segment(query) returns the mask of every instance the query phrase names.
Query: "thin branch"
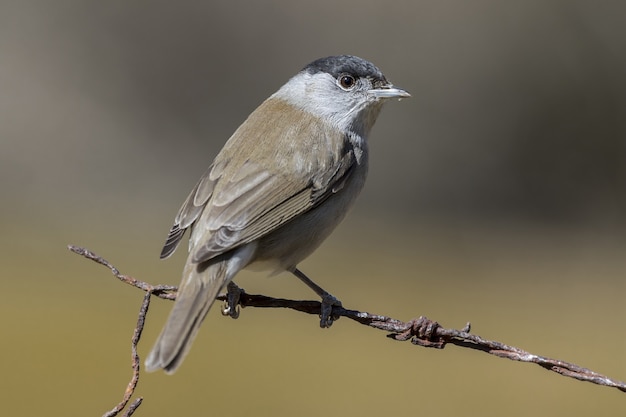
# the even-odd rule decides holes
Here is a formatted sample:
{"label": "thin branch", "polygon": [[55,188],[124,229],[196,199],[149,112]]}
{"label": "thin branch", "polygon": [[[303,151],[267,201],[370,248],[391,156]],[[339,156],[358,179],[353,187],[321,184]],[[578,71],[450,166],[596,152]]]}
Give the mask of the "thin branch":
{"label": "thin branch", "polygon": [[124,282],[160,298],[174,300],[176,297],[177,286],[161,285],[153,285],[126,275],[120,273],[118,269],[105,259],[99,256],[87,249],[72,245],[68,245],[69,250],[99,264],[103,265],[109,269],[115,277]]}
{"label": "thin branch", "polygon": [[[126,388],[122,401],[111,410],[104,414],[103,417],[115,417],[126,407],[136,388],[139,379],[140,369],[140,359],[138,353],[137,348],[144,326],[150,302],[151,292],[146,292],[140,309],[137,322],[131,342],[131,357],[133,373],[131,379]],[[142,402],[143,398],[138,398],[128,409],[124,416],[128,417],[132,415]]]}
{"label": "thin branch", "polygon": [[[175,292],[177,288],[173,286],[160,285],[154,286],[125,275],[121,274],[117,268],[101,257],[86,249],[70,245],[67,247],[73,252],[107,267],[118,279],[135,287],[142,289],[145,293],[131,341],[131,364],[133,372],[122,399],[114,408],[104,414],[103,417],[115,417],[125,408],[133,395],[139,380],[140,370],[140,360],[137,347],[141,337],[152,294],[165,299],[174,300],[176,296]],[[125,417],[130,417],[142,403],[143,399],[140,397],[131,404],[123,415]]]}
{"label": "thin branch", "polygon": [[139,397],[141,398],[136,399],[128,408],[125,414],[124,413],[124,417],[128,417],[132,416],[132,415],[141,404],[143,400],[143,398]]}
{"label": "thin branch", "polygon": [[[405,322],[385,316],[334,306],[332,311],[333,316],[345,317],[365,325],[388,332],[387,336],[398,341],[410,340],[413,345],[442,349],[448,344],[480,351],[499,357],[517,361],[537,364],[543,368],[571,378],[617,389],[626,393],[626,383],[615,380],[586,368],[564,361],[536,355],[519,348],[483,338],[470,333],[470,322],[462,330],[446,329],[436,322],[423,317]],[[73,252],[107,267],[118,279],[146,292],[132,342],[133,376],[125,392],[123,401],[105,416],[112,417],[118,414],[126,405],[133,394],[139,377],[139,358],[137,354],[137,345],[140,338],[149,304],[150,294],[173,301],[176,297],[177,286],[153,285],[123,274],[105,259],[86,249],[71,245],[67,247]],[[317,301],[302,301],[276,298],[260,295],[248,294],[241,290],[239,305],[243,307],[272,308],[286,308],[318,316],[321,312],[321,303]],[[125,415],[130,416],[142,402],[140,397],[128,409]],[[226,301],[228,295],[220,295],[218,299]]]}
{"label": "thin branch", "polygon": [[[402,341],[410,340],[415,345],[443,349],[446,344],[477,350],[503,358],[523,362],[534,363],[546,369],[568,377],[604,386],[616,388],[622,392],[626,392],[626,382],[615,380],[589,369],[564,361],[536,355],[522,349],[495,341],[485,339],[477,335],[469,333],[470,323],[460,330],[442,328],[438,323],[422,317],[405,322],[385,316],[337,307],[333,307],[333,315],[344,317],[375,328],[389,332],[387,336],[395,340]],[[311,314],[319,315],[321,311],[321,303],[316,301],[298,301],[274,298],[261,295],[253,295],[242,292],[239,303],[242,307],[287,308]],[[224,301],[227,297],[222,295],[217,298]]]}

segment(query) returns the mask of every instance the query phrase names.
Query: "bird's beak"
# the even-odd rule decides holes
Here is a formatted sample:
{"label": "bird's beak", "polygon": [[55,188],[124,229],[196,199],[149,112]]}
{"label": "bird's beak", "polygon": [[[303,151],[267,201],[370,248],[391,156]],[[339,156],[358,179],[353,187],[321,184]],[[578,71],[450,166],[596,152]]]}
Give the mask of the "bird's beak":
{"label": "bird's beak", "polygon": [[377,98],[387,99],[392,98],[407,98],[411,96],[407,91],[397,88],[390,84],[389,85],[379,88],[369,90],[368,92]]}

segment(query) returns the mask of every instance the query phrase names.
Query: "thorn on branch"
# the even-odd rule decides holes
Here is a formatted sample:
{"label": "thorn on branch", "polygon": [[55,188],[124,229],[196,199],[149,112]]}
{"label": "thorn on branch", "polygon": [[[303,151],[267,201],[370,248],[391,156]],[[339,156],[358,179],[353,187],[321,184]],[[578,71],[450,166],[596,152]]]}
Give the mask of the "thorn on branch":
{"label": "thorn on branch", "polygon": [[406,330],[400,333],[393,333],[386,335],[389,337],[399,341],[405,341],[411,339],[411,343],[421,346],[442,349],[444,348],[447,342],[443,337],[436,333],[441,326],[435,321],[433,321],[423,316],[422,316],[417,319],[413,319],[406,323]]}

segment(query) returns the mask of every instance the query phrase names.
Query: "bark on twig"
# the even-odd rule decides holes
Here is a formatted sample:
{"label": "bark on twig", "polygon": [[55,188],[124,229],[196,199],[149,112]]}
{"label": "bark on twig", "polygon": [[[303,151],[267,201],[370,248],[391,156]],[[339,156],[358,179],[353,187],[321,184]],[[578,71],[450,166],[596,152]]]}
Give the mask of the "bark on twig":
{"label": "bark on twig", "polygon": [[[413,345],[442,349],[448,344],[480,351],[503,358],[517,361],[537,364],[543,368],[565,376],[599,385],[616,388],[626,393],[626,382],[615,380],[586,368],[564,361],[536,355],[519,348],[483,338],[470,333],[470,322],[460,330],[444,328],[436,322],[423,317],[405,322],[390,317],[333,306],[333,316],[345,317],[365,325],[388,332],[387,336],[398,341],[410,340]],[[87,249],[70,245],[69,250],[86,258],[105,266],[120,280],[146,292],[141,306],[137,324],[132,339],[132,361],[133,375],[125,391],[122,401],[110,411],[104,414],[105,417],[115,417],[126,407],[136,388],[140,372],[140,361],[137,352],[137,345],[140,339],[149,305],[151,295],[170,300],[175,300],[177,287],[165,285],[153,285],[123,274],[108,261]],[[273,308],[286,308],[318,316],[321,312],[321,303],[317,301],[304,301],[284,299],[245,293],[243,289],[238,303],[242,307]],[[139,398],[128,407],[124,416],[131,416],[144,399]],[[218,299],[225,301],[227,295],[220,295]]]}

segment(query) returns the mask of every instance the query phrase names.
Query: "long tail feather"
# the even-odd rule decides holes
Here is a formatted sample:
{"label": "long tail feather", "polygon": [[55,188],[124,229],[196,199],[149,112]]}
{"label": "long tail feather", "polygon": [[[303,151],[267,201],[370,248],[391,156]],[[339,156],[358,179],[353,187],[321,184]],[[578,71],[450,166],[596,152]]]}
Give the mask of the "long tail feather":
{"label": "long tail feather", "polygon": [[179,367],[189,350],[202,322],[220,291],[227,282],[225,262],[221,261],[210,266],[205,270],[199,273],[197,264],[188,263],[184,270],[185,277],[180,287],[174,306],[160,335],[145,362],[146,370],[153,371],[162,368],[168,373],[172,373]]}

